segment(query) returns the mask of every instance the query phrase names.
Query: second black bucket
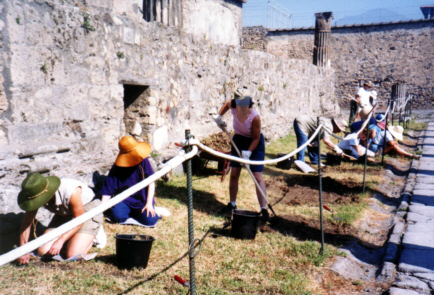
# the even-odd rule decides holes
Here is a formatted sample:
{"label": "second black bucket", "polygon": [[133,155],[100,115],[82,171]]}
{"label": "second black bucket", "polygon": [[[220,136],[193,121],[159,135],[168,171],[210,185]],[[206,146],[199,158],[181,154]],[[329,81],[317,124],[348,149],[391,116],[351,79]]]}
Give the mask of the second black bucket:
{"label": "second black bucket", "polygon": [[152,244],[155,239],[154,237],[146,235],[134,234],[116,234],[116,252],[117,264],[119,268],[123,268],[130,269],[135,267],[140,268],[146,268],[147,266],[151,250]]}
{"label": "second black bucket", "polygon": [[232,218],[231,231],[233,237],[241,239],[255,239],[257,232],[259,222],[260,218],[260,213],[252,211],[235,209],[232,214]]}

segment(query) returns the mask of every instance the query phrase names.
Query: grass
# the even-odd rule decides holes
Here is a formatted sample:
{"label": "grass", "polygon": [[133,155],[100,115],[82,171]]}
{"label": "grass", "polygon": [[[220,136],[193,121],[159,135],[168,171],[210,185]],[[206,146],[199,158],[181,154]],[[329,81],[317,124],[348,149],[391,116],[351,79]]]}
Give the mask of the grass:
{"label": "grass", "polygon": [[[172,215],[161,220],[155,229],[105,223],[104,227],[108,236],[108,243],[105,249],[92,249],[91,252],[98,251],[98,256],[92,261],[42,263],[35,257],[27,267],[9,264],[0,268],[0,294],[7,294],[155,294],[187,294],[188,290],[172,278],[177,275],[189,281],[188,226],[186,177],[173,177],[168,181],[157,181],[156,190],[156,199],[157,205],[168,209]],[[225,219],[217,213],[228,201],[228,177],[221,183],[221,176],[214,173],[218,163],[211,161],[199,176],[193,176],[194,237],[201,240],[200,252],[195,255],[196,294],[327,294],[327,286],[333,286],[333,280],[322,286],[319,279],[335,257],[345,255],[336,246],[326,243],[324,256],[320,254],[321,245],[318,241],[300,240],[293,236],[271,231],[259,231],[255,240],[239,240],[231,238],[229,229],[222,230]],[[147,269],[120,270],[116,265],[116,249],[114,237],[116,233],[135,233],[151,235],[155,237]],[[378,175],[381,168],[373,166],[370,171],[379,172],[367,174],[367,194],[357,193],[359,201],[349,204],[336,204],[333,209],[340,221],[334,221],[329,213],[325,222],[344,224],[352,224],[361,216],[367,207],[367,203],[381,179]],[[241,208],[249,210],[258,210],[254,185],[247,172],[243,171],[241,175],[237,205]],[[317,205],[282,206],[272,205],[278,216],[288,215],[305,217],[309,219],[318,219],[319,214]],[[286,153],[296,149],[296,140],[293,134],[267,145],[267,158],[275,158],[280,151]],[[326,172],[326,176],[336,179],[349,179],[362,183],[363,166],[342,163],[343,172]],[[277,175],[302,175],[293,169],[285,171],[269,165],[270,172],[264,175],[265,181]],[[363,285],[357,281],[348,281],[349,288]]]}

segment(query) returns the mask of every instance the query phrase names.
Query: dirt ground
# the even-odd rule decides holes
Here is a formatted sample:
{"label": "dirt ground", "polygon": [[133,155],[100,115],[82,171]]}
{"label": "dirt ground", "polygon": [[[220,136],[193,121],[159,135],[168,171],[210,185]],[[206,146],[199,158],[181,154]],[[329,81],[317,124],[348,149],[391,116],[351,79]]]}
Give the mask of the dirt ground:
{"label": "dirt ground", "polygon": [[[342,222],[327,210],[323,210],[324,221],[323,226],[325,243],[334,245],[347,252],[348,256],[335,258],[323,270],[322,275],[317,275],[316,281],[322,290],[326,290],[327,294],[383,294],[389,287],[387,283],[376,281],[376,275],[382,263],[382,257],[394,215],[394,211],[399,204],[401,195],[411,163],[409,159],[395,157],[386,159],[384,167],[369,170],[368,174],[378,180],[373,196],[368,196],[368,207],[362,214],[361,218],[350,224]],[[318,192],[318,176],[314,174],[277,174],[270,171],[274,176],[265,180],[270,203],[274,206],[291,207],[302,206],[318,206],[319,201]],[[332,209],[339,205],[349,205],[361,202],[360,195],[363,191],[362,183],[352,175],[363,173],[360,167],[356,169],[354,165],[342,165],[340,166],[326,166],[322,180],[322,203]],[[319,218],[315,218],[292,214],[282,214],[274,217],[268,225],[261,227],[262,231],[278,232],[285,235],[290,235],[300,240],[314,240],[319,241],[321,227]],[[230,144],[225,133],[221,133],[212,136],[202,143],[218,150],[229,150]],[[409,152],[416,147],[417,134],[413,133],[402,143]],[[338,178],[327,176],[338,174],[342,176]]]}

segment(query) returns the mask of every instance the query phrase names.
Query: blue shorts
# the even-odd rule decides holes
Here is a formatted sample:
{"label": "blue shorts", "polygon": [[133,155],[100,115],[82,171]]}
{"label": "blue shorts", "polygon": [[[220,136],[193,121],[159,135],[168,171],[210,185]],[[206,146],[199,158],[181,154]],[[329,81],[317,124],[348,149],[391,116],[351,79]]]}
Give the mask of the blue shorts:
{"label": "blue shorts", "polygon": [[[263,161],[265,158],[265,142],[263,134],[261,132],[259,142],[257,146],[252,153],[250,160],[259,161]],[[253,138],[246,137],[238,134],[234,134],[233,141],[241,153],[242,150],[248,150],[253,139]],[[253,172],[262,172],[265,165],[250,165],[250,170]],[[239,162],[231,161],[230,166],[233,167],[241,167],[241,164]],[[231,155],[234,156],[239,157],[234,147],[232,145],[231,151]]]}

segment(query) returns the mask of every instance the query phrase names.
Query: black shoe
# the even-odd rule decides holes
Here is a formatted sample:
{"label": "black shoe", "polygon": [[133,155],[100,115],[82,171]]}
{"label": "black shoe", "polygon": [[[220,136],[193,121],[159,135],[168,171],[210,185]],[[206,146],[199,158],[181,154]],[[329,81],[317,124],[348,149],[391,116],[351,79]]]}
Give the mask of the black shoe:
{"label": "black shoe", "polygon": [[268,212],[267,209],[263,208],[262,210],[261,208],[261,221],[265,223],[265,222],[269,221],[270,217]]}
{"label": "black shoe", "polygon": [[230,216],[232,215],[232,211],[236,209],[237,207],[232,205],[230,202],[219,212],[221,215]]}

